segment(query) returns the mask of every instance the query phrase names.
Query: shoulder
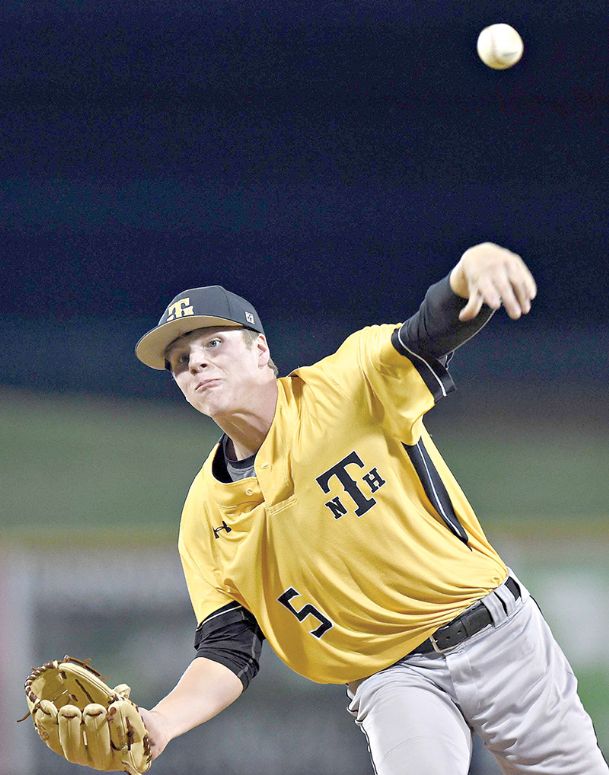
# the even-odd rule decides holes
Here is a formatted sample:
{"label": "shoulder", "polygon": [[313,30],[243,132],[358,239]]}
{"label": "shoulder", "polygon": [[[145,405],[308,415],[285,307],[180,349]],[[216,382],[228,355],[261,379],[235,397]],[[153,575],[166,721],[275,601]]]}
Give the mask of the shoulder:
{"label": "shoulder", "polygon": [[368,326],[354,332],[345,339],[335,352],[310,366],[302,367],[291,373],[290,377],[294,376],[299,377],[305,381],[310,381],[316,378],[326,378],[330,379],[366,369],[369,365],[379,365],[384,358],[384,351],[394,349],[392,342],[392,335],[400,323],[394,324],[377,324]]}

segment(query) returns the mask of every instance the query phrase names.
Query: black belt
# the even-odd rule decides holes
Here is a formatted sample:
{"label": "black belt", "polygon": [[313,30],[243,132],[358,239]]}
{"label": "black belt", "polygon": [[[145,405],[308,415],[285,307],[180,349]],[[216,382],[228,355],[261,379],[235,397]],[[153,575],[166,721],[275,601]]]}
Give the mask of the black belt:
{"label": "black belt", "polygon": [[[489,625],[493,623],[489,610],[480,602],[457,617],[446,625],[442,626],[429,638],[413,650],[410,654],[426,653],[434,651],[440,653],[456,646]],[[517,582],[510,576],[505,583],[506,587],[517,601],[521,596],[521,592]]]}

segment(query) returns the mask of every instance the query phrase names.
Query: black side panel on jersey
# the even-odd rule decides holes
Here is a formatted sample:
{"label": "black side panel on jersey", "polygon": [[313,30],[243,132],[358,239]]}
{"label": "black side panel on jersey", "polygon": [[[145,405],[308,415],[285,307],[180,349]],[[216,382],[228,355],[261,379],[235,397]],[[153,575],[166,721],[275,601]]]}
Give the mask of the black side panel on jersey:
{"label": "black side panel on jersey", "polygon": [[222,664],[236,674],[241,681],[245,690],[259,670],[259,660],[264,636],[254,616],[239,604],[235,602],[230,603],[211,614],[197,627],[194,644],[198,657],[203,657]]}
{"label": "black side panel on jersey", "polygon": [[422,484],[428,499],[451,532],[467,545],[468,537],[455,512],[448,493],[438,471],[432,461],[422,439],[419,439],[416,445],[403,445],[414,468]]}

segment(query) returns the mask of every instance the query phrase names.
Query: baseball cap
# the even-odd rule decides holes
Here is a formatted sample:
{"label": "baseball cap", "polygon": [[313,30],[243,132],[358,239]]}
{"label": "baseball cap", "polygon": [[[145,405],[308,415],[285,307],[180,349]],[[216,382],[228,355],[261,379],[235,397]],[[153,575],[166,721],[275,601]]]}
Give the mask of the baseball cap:
{"label": "baseball cap", "polygon": [[137,358],[146,365],[155,369],[164,370],[166,366],[165,352],[168,346],[179,337],[194,330],[201,328],[220,326],[245,328],[264,334],[262,325],[255,309],[248,301],[220,286],[216,285],[185,290],[170,302],[157,325],[141,337],[136,346],[135,351]]}

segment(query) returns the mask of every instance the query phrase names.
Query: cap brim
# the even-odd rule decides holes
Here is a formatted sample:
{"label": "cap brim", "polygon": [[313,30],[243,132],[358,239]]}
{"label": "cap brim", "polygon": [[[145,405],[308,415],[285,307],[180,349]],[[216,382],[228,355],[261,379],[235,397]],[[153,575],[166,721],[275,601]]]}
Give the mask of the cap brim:
{"label": "cap brim", "polygon": [[185,316],[166,323],[151,330],[142,336],[135,348],[136,357],[143,363],[151,368],[161,370],[165,370],[165,353],[169,345],[181,336],[199,328],[220,327],[243,328],[242,324],[224,318],[208,316]]}

